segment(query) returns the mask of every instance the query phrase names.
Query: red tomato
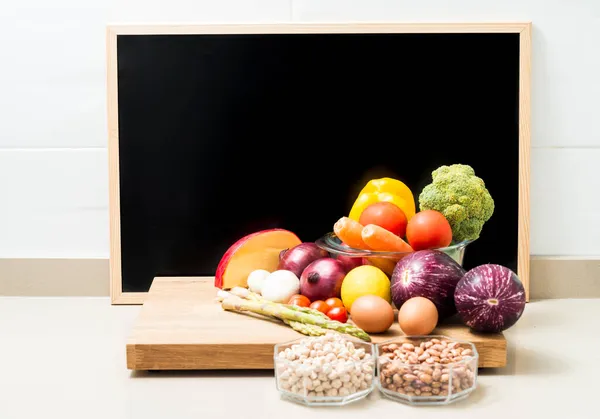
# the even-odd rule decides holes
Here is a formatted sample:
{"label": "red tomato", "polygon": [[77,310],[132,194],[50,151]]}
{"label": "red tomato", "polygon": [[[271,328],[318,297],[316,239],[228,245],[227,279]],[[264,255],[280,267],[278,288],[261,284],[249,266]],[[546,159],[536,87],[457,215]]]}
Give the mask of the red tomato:
{"label": "red tomato", "polygon": [[316,300],[318,301],[314,301],[310,306],[310,308],[317,310],[325,314],[330,310],[329,306],[322,300]]}
{"label": "red tomato", "polygon": [[330,298],[326,300],[325,301],[325,302],[330,309],[332,309],[336,307],[344,307],[344,305],[342,301],[338,298]]}
{"label": "red tomato", "polygon": [[434,210],[426,210],[417,213],[409,222],[406,231],[407,240],[412,248],[416,251],[426,249],[442,248],[448,246],[452,240],[452,231],[449,223],[442,213]]}
{"label": "red tomato", "polygon": [[292,296],[288,303],[288,304],[303,307],[309,307],[311,303],[309,299],[305,296],[299,294],[295,294],[297,295]]}
{"label": "red tomato", "polygon": [[397,235],[402,238],[405,235],[407,226],[407,218],[403,210],[394,204],[389,202],[377,202],[366,207],[359,217],[359,223],[364,226],[371,224],[377,225]]}
{"label": "red tomato", "polygon": [[330,319],[341,322],[342,323],[346,323],[348,319],[347,311],[346,308],[342,307],[335,307],[327,312],[326,314]]}

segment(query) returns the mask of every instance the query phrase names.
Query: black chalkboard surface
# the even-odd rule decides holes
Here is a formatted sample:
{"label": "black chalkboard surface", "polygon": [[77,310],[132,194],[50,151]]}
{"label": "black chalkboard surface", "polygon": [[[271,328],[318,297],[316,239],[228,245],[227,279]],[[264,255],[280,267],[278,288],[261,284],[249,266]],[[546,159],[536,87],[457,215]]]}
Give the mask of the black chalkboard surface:
{"label": "black chalkboard surface", "polygon": [[221,256],[234,241],[254,231],[277,227],[293,231],[304,241],[313,241],[332,230],[334,221],[348,213],[357,194],[369,179],[386,176],[400,179],[412,189],[416,199],[424,186],[431,182],[431,171],[444,164],[469,164],[484,181],[496,204],[494,215],[484,227],[480,238],[467,248],[464,264],[467,269],[483,263],[499,263],[517,271],[519,241],[520,117],[520,33],[255,33],[249,34],[125,34],[116,35],[116,66],[118,97],[118,143],[119,255],[121,293],[146,293],[155,276],[213,276]]}

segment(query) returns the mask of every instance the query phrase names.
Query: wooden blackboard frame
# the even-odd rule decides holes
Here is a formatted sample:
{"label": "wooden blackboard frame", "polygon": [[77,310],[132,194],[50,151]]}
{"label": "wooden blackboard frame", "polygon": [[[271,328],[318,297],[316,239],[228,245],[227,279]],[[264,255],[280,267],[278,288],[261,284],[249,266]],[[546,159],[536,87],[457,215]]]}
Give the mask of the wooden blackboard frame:
{"label": "wooden blackboard frame", "polygon": [[107,97],[108,125],[109,180],[110,256],[110,295],[112,304],[143,304],[147,292],[123,292],[122,287],[121,265],[119,159],[117,41],[118,35],[183,35],[206,34],[262,34],[335,33],[518,33],[520,37],[519,102],[519,157],[518,252],[518,274],[526,289],[527,301],[529,301],[530,253],[530,213],[529,196],[530,174],[530,96],[531,50],[531,22],[520,23],[358,23],[310,24],[303,23],[275,24],[217,24],[195,25],[111,25],[107,27]]}

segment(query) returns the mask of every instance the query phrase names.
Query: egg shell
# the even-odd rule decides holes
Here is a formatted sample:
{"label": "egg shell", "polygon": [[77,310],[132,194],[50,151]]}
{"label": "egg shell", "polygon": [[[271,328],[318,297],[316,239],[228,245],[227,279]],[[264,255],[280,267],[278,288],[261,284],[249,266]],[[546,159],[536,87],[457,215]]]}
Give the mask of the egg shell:
{"label": "egg shell", "polygon": [[398,312],[398,322],[401,329],[406,335],[428,335],[434,330],[438,322],[438,312],[434,303],[428,299],[423,297],[415,297],[406,301],[400,308]]}
{"label": "egg shell", "polygon": [[381,297],[374,295],[365,295],[356,299],[352,304],[351,321],[368,333],[382,333],[388,330],[395,320],[394,312],[391,304]]}

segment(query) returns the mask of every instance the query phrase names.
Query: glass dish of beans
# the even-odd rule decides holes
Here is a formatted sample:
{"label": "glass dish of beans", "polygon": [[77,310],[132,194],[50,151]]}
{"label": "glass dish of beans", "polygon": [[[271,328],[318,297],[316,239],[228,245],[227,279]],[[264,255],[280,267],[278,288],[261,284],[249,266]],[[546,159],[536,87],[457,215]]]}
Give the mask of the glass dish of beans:
{"label": "glass dish of beans", "polygon": [[462,399],[468,396],[477,387],[478,365],[479,356],[474,344],[469,342],[456,340],[445,336],[403,336],[377,344],[375,349],[377,373],[376,385],[385,397],[411,405],[439,405],[448,404]]}

